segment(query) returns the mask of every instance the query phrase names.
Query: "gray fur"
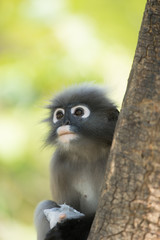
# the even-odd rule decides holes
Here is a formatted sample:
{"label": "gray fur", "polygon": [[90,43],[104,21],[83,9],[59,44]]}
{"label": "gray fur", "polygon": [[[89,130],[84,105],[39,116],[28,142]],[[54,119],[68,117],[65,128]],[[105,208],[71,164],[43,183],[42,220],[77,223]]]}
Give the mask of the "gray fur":
{"label": "gray fur", "polygon": [[52,208],[57,207],[57,204],[52,201],[49,200],[45,200],[45,201],[40,202],[37,206],[35,210],[34,217],[34,221],[35,227],[37,231],[37,240],[44,240],[45,237],[47,233],[50,230],[50,226],[48,220],[47,220],[45,215],[44,214],[43,210],[47,209],[51,209]]}
{"label": "gray fur", "polygon": [[[56,150],[52,158],[50,168],[51,189],[53,200],[59,204],[66,203],[86,215],[89,215],[95,213],[101,186],[104,176],[106,164],[113,136],[115,126],[118,116],[118,111],[115,106],[105,95],[104,90],[96,86],[88,85],[82,85],[69,88],[64,91],[51,100],[51,102],[49,106],[50,112],[49,118],[47,119],[50,129],[47,140],[46,139],[47,144],[56,145]],[[35,220],[38,233],[38,240],[42,240],[42,235],[48,231],[48,224],[46,227],[43,214],[37,212],[41,212],[44,207],[49,208],[51,203],[50,201],[47,207],[47,202],[44,202],[37,208]],[[77,139],[73,140],[66,144],[58,141],[57,129],[65,124],[69,124],[71,131],[78,135]],[[80,104],[86,105],[89,108],[91,113],[89,117],[86,119],[77,118],[71,114],[71,108]],[[56,108],[63,108],[65,111],[65,116],[56,123],[53,123],[53,114]],[[45,225],[45,229],[42,234],[40,225]]]}

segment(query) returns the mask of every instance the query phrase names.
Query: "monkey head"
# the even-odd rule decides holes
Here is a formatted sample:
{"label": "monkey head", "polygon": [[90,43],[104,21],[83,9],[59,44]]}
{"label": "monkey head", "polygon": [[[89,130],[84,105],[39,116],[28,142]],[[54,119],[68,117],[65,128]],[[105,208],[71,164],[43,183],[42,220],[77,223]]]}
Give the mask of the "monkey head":
{"label": "monkey head", "polygon": [[60,93],[52,99],[50,104],[48,107],[50,111],[49,117],[47,120],[49,123],[50,128],[49,133],[47,140],[47,144],[52,144],[64,146],[74,144],[84,143],[84,144],[88,141],[93,142],[97,144],[106,144],[110,145],[112,141],[113,135],[114,130],[118,116],[118,111],[113,103],[106,97],[103,89],[94,85],[87,84],[83,84],[78,86],[74,86],[67,89]]}

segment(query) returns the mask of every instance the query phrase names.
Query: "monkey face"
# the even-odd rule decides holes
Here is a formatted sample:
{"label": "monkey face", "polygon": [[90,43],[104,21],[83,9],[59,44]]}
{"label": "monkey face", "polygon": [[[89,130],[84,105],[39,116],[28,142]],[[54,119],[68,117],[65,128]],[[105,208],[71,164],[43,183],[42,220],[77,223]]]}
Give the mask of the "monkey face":
{"label": "monkey face", "polygon": [[74,145],[81,144],[81,147],[89,142],[93,142],[96,144],[111,144],[114,130],[115,126],[118,116],[118,111],[114,105],[106,97],[104,91],[100,89],[95,86],[85,85],[77,87],[72,87],[64,91],[58,95],[51,101],[51,105],[47,106],[50,110],[50,115],[47,121],[49,122],[50,128],[49,134],[47,140],[47,144],[53,144],[70,145]]}
{"label": "monkey face", "polygon": [[78,140],[80,137],[80,125],[82,125],[87,119],[90,115],[90,110],[87,106],[83,105],[77,105],[75,106],[71,105],[66,108],[56,108],[53,113],[53,123],[55,127],[56,137],[57,135],[57,141],[58,143],[67,144],[74,141],[78,141]]}

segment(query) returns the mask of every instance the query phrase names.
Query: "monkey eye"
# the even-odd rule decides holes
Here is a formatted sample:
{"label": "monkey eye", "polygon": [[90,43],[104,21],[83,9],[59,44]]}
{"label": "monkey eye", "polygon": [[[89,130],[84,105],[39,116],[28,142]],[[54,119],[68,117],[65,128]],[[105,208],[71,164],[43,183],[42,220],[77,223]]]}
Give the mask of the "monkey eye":
{"label": "monkey eye", "polygon": [[77,105],[79,106],[76,106],[72,108],[71,109],[71,113],[75,116],[83,118],[87,118],[90,114],[90,111],[88,107],[81,105]]}
{"label": "monkey eye", "polygon": [[65,112],[64,109],[60,108],[59,108],[57,109],[56,109],[53,115],[53,122],[55,123],[64,117]]}
{"label": "monkey eye", "polygon": [[84,114],[84,110],[83,109],[79,107],[79,108],[76,109],[74,113],[74,115],[79,116],[83,116]]}

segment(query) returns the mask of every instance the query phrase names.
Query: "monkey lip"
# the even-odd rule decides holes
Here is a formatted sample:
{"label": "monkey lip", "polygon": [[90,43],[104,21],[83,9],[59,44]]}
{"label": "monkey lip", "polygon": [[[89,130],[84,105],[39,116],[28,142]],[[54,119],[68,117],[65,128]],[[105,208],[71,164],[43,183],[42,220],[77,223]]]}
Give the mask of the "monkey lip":
{"label": "monkey lip", "polygon": [[73,139],[75,139],[77,135],[73,132],[70,130],[70,126],[68,125],[66,126],[62,126],[57,129],[57,133],[60,141],[64,142],[68,142]]}
{"label": "monkey lip", "polygon": [[66,135],[75,135],[75,133],[71,132],[66,132],[64,133],[58,134],[59,137]]}
{"label": "monkey lip", "polygon": [[70,134],[74,135],[73,134],[75,135],[75,133],[69,130],[67,125],[67,127],[65,126],[61,126],[63,127],[59,127],[59,129],[57,131],[58,136],[61,136]]}

